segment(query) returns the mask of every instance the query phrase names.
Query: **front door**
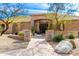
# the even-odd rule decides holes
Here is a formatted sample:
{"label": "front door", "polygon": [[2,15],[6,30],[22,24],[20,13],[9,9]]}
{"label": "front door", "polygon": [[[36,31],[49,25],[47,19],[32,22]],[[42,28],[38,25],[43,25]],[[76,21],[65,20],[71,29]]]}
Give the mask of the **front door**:
{"label": "front door", "polygon": [[48,25],[47,23],[40,23],[39,27],[40,31],[40,35],[41,34],[45,33],[46,29],[47,31]]}

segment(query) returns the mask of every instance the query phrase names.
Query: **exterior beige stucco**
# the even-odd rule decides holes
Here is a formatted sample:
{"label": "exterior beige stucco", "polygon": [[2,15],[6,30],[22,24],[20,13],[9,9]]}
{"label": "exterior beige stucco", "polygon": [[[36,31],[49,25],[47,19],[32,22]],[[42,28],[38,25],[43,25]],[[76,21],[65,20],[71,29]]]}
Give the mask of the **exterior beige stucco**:
{"label": "exterior beige stucco", "polygon": [[[54,23],[54,18],[49,15],[53,15],[51,14],[35,14],[37,15],[25,16],[17,16],[14,21],[14,22],[9,25],[9,28],[6,33],[14,33],[12,32],[16,30],[13,29],[13,24],[17,23],[15,24],[17,24],[16,27],[16,28],[18,32],[20,31],[27,30],[25,29],[31,30],[31,29],[33,25],[38,33],[40,30],[39,25],[40,27],[40,23],[44,22],[48,23],[48,27],[49,29],[50,25]],[[65,29],[63,30],[68,31],[74,30],[72,31],[76,30],[74,31],[79,31],[79,20],[73,19],[75,21],[72,21],[67,23],[66,22],[64,27]],[[0,22],[0,24],[5,24],[1,22]],[[49,16],[49,17],[48,18],[48,16]],[[11,19],[12,19],[12,18],[11,17]],[[67,18],[66,17],[66,19],[67,19]],[[68,17],[68,19],[69,19],[69,18]]]}

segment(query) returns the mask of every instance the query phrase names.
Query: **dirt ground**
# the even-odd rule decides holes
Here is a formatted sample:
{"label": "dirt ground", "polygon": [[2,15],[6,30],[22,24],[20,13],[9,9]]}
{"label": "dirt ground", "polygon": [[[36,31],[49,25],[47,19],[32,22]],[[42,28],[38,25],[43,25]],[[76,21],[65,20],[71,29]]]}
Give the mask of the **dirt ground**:
{"label": "dirt ground", "polygon": [[[18,39],[18,40],[8,37],[11,35],[3,35],[1,36],[0,37],[0,53],[2,53],[15,50],[14,54],[17,50],[21,49],[22,50],[22,49],[26,49],[29,43],[30,42],[25,42],[21,40]],[[48,43],[49,43],[51,47],[52,45],[53,50],[55,47],[58,43],[57,42],[49,41]],[[40,40],[45,39],[40,36],[38,37],[34,37],[34,39],[39,39]],[[63,56],[69,56],[73,54],[71,53],[69,54],[59,54]],[[14,52],[10,53],[13,54],[13,53]],[[41,37],[41,38],[40,39],[40,37]],[[25,51],[26,51],[27,50],[25,50]],[[20,52],[21,52],[21,51],[20,51]]]}
{"label": "dirt ground", "polygon": [[12,50],[20,49],[25,48],[28,46],[28,42],[23,42],[25,41],[18,40],[11,38],[8,37],[9,35],[10,34],[6,35],[8,34],[0,36],[0,53],[6,52]]}

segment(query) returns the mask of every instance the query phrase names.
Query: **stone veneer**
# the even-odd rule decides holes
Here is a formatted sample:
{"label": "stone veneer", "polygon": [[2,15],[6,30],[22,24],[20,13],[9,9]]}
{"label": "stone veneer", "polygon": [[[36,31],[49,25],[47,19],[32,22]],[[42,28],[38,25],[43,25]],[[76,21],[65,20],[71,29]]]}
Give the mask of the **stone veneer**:
{"label": "stone veneer", "polygon": [[45,36],[46,41],[50,41],[54,35],[54,31],[52,30],[47,30]]}
{"label": "stone veneer", "polygon": [[24,37],[24,41],[30,41],[31,37],[31,33],[30,30],[25,30]]}

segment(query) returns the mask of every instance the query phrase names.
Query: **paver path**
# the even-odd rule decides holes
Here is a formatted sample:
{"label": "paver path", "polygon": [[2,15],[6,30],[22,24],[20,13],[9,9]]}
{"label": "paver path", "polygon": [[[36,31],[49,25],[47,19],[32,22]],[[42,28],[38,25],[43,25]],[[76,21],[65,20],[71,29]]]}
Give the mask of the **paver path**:
{"label": "paver path", "polygon": [[39,38],[41,37],[37,38],[32,38],[27,48],[24,49],[20,49],[7,52],[6,52],[1,55],[6,55],[4,54],[8,55],[21,56],[60,56],[56,53],[55,53],[53,48],[46,42],[44,38]]}

